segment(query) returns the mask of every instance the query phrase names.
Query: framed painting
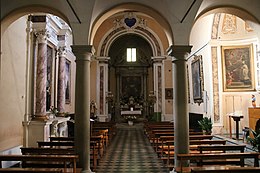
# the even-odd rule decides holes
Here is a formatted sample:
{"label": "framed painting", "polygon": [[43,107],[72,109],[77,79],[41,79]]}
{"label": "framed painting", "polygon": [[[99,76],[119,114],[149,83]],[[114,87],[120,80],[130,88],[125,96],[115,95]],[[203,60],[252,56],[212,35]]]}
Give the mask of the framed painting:
{"label": "framed painting", "polygon": [[203,72],[202,61],[202,57],[201,55],[199,56],[195,56],[191,64],[192,80],[192,85],[193,97],[194,103],[198,103],[199,104],[203,102],[203,94],[202,94],[204,86],[203,83]]}
{"label": "framed painting", "polygon": [[66,60],[65,65],[65,100],[66,104],[69,104],[71,101],[71,62],[68,60]]}
{"label": "framed painting", "polygon": [[173,99],[173,88],[165,88],[165,99]]}
{"label": "framed painting", "polygon": [[255,90],[254,83],[254,74],[253,51],[253,46],[251,45],[242,45],[240,46],[230,46],[222,47],[222,62],[223,84],[223,90],[227,92],[232,91],[251,91]]}
{"label": "framed painting", "polygon": [[141,96],[142,90],[142,80],[141,76],[122,76],[121,81],[121,87],[122,85],[121,91],[121,95],[126,98],[132,97],[131,96],[135,98],[139,98]]}

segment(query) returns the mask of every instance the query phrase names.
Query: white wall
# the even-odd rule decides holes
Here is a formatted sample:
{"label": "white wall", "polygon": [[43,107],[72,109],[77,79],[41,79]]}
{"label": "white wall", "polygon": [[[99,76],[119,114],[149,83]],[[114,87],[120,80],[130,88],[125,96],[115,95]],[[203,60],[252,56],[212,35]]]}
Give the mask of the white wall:
{"label": "white wall", "polygon": [[0,88],[0,115],[1,119],[0,124],[0,151],[8,149],[22,144],[22,122],[25,110],[25,85],[26,51],[26,17],[22,17],[9,26],[9,28],[5,31],[1,40],[2,44],[1,45],[1,66],[0,73],[1,71]]}
{"label": "white wall", "polygon": [[[218,39],[211,40],[211,33],[212,27],[213,15],[208,15],[208,16],[201,18],[195,23],[191,33],[190,40],[190,45],[197,45],[192,48],[191,54],[205,45],[206,45],[203,49],[196,53],[198,55],[202,55],[203,59],[204,83],[204,90],[206,90],[209,98],[207,106],[207,112],[205,111],[205,107],[204,103],[199,106],[198,104],[194,104],[191,100],[191,104],[189,106],[190,112],[197,113],[201,113],[205,116],[209,116],[213,119],[214,112],[213,93],[213,87],[211,51],[211,46],[217,47],[218,72],[219,84],[219,105],[220,123],[214,123],[215,128],[212,132],[219,133],[227,133],[229,130],[228,118],[227,114],[232,112],[241,113],[244,117],[240,123],[241,127],[249,126],[248,115],[248,109],[251,105],[251,94],[256,94],[257,100],[260,100],[260,95],[255,92],[257,91],[235,92],[223,92],[222,73],[222,63],[221,46],[231,46],[238,45],[253,44],[254,50],[254,59],[256,56],[256,48],[257,46],[259,51],[259,39],[256,32],[255,28],[259,28],[259,26],[253,26],[254,30],[253,32],[249,32],[245,30],[245,22],[237,17],[237,32],[232,34],[224,34],[221,32],[222,26],[223,15],[221,15],[220,24],[218,28]],[[232,127],[233,133],[235,130],[235,125],[232,119]],[[190,58],[188,62],[189,66],[193,58]],[[258,101],[256,105],[260,106],[260,101]],[[190,85],[191,83],[191,72],[190,74]],[[255,74],[255,83],[257,79]],[[191,98],[192,100],[192,92],[191,94]],[[205,44],[210,43],[207,45]]]}

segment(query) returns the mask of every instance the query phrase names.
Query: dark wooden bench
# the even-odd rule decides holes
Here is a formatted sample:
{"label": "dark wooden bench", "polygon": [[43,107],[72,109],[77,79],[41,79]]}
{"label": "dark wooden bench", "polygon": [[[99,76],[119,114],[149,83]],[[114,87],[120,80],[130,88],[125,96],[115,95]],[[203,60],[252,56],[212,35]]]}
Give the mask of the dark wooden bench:
{"label": "dark wooden bench", "polygon": [[62,148],[73,148],[75,144],[74,145],[74,141],[37,141],[38,145],[38,147],[46,147],[55,148],[53,147]]}
{"label": "dark wooden bench", "polygon": [[199,145],[197,148],[200,153],[209,152],[220,152],[233,151],[237,151],[244,152],[246,145]]}
{"label": "dark wooden bench", "polygon": [[78,155],[0,155],[1,167],[2,169],[2,161],[21,161],[23,167],[26,167],[27,162],[29,163],[27,164],[32,164],[34,162],[38,164],[41,163],[43,168],[47,167],[46,163],[57,163],[58,167],[59,167],[61,163],[64,165],[64,172],[68,172],[67,164],[69,161],[72,165],[73,173],[76,173],[77,169],[76,167],[76,163],[78,159]]}
{"label": "dark wooden bench", "polygon": [[63,172],[62,169],[56,168],[0,168],[0,172],[4,172],[17,173],[32,173],[30,172],[35,173],[61,173]]}
{"label": "dark wooden bench", "polygon": [[260,167],[242,167],[226,166],[208,166],[206,167],[197,167],[191,168],[191,173],[255,173],[260,172]]}
{"label": "dark wooden bench", "polygon": [[[34,154],[38,153],[35,151],[42,152],[47,152],[48,150],[49,149],[58,149],[56,150],[53,150],[53,152],[61,152],[64,150],[58,150],[59,149],[67,149],[67,151],[69,151],[68,149],[74,150],[75,145],[74,141],[70,141],[73,139],[71,137],[70,140],[67,140],[66,137],[54,137],[56,138],[52,138],[52,140],[59,140],[57,141],[38,141],[38,147],[41,148],[46,148],[45,150],[35,149],[33,150],[37,153]],[[100,153],[101,151],[101,145],[100,143],[101,137],[91,137],[90,146],[91,152],[90,157],[91,155],[91,159],[93,166],[93,167],[95,170],[98,164],[98,161],[100,158],[102,154]],[[28,150],[31,150],[32,153],[34,151],[30,149],[26,149],[28,153]],[[63,151],[66,152],[66,150]],[[26,150],[25,148],[24,150]]]}
{"label": "dark wooden bench", "polygon": [[50,137],[50,142],[57,142],[66,141],[64,142],[70,141],[74,141],[74,137]]}
{"label": "dark wooden bench", "polygon": [[[154,147],[156,152],[158,152],[159,145],[163,145],[161,146],[165,145],[166,141],[169,142],[175,143],[174,142],[174,138],[176,137],[172,136],[159,136],[159,137],[155,139],[153,146]],[[211,135],[190,135],[189,138],[189,140],[210,140],[214,137]]]}
{"label": "dark wooden bench", "polygon": [[242,167],[246,166],[245,165],[244,160],[248,158],[253,158],[254,160],[254,167],[259,167],[259,153],[253,152],[247,152],[245,153],[206,153],[200,154],[202,153],[194,154],[177,154],[177,158],[180,162],[180,167],[175,168],[176,171],[178,172],[182,172],[183,170],[183,161],[196,161],[198,167],[199,166],[203,166],[203,162],[206,160],[218,160],[218,162],[216,163],[212,162],[212,164],[218,165],[220,164],[219,160],[223,159],[223,164],[229,165],[228,164],[226,161],[226,159],[236,159],[240,160],[236,163]]}

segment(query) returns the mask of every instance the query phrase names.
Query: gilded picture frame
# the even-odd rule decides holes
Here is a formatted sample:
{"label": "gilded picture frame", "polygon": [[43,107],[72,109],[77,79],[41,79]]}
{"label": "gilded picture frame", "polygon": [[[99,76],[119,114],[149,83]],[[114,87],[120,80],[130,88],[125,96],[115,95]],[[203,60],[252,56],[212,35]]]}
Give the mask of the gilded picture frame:
{"label": "gilded picture frame", "polygon": [[222,46],[222,69],[223,87],[223,91],[226,92],[232,92],[232,91],[236,92],[251,91],[255,90],[254,73],[253,49],[253,48],[252,44],[248,45],[232,46]]}
{"label": "gilded picture frame", "polygon": [[173,99],[173,88],[165,88],[165,99],[170,99],[168,100]]}
{"label": "gilded picture frame", "polygon": [[192,83],[193,99],[194,103],[198,103],[199,104],[203,102],[203,92],[204,88],[203,77],[203,68],[202,57],[200,54],[199,56],[195,56],[191,64],[192,79]]}

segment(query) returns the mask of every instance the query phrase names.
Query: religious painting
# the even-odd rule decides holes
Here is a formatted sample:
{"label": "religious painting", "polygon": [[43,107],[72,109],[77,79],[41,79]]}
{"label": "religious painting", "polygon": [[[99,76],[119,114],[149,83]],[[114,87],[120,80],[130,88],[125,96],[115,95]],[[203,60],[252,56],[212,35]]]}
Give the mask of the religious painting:
{"label": "religious painting", "polygon": [[71,64],[69,60],[66,60],[65,67],[65,100],[66,104],[69,104],[71,101]]}
{"label": "religious painting", "polygon": [[202,61],[202,57],[201,55],[199,56],[195,56],[191,64],[192,80],[192,85],[193,97],[194,103],[198,103],[199,104],[203,102],[203,98],[202,94],[203,90],[203,72]]}
{"label": "religious painting", "polygon": [[121,84],[122,88],[121,89],[121,93],[122,99],[127,99],[124,101],[128,101],[128,100],[132,95],[133,99],[134,97],[136,102],[137,100],[135,99],[140,99],[142,91],[141,80],[141,76],[122,76],[121,80]]}
{"label": "religious painting", "polygon": [[222,54],[223,86],[223,90],[226,91],[250,91],[254,90],[254,70],[252,49],[252,45],[244,45],[240,46],[232,46],[222,47]]}
{"label": "religious painting", "polygon": [[173,88],[165,88],[165,99],[173,99]]}
{"label": "religious painting", "polygon": [[52,103],[52,99],[53,91],[52,93],[53,85],[53,48],[48,45],[47,48],[47,68],[46,89],[46,111],[48,111],[51,107]]}

